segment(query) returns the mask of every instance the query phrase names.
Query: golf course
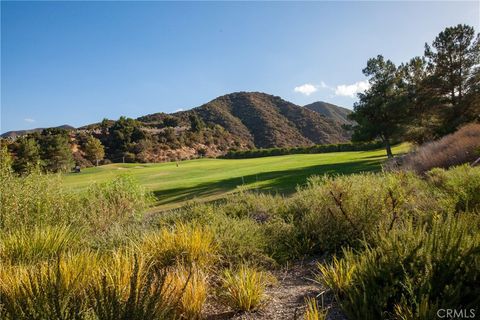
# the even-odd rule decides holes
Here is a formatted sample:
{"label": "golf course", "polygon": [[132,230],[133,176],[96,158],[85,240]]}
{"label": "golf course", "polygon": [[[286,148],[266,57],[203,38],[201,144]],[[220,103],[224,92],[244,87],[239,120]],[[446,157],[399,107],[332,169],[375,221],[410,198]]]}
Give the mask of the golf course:
{"label": "golf course", "polygon": [[[69,173],[64,176],[65,187],[72,190],[81,190],[88,187],[91,183],[106,181],[118,175],[131,175],[141,184],[153,192],[157,200],[155,209],[163,210],[178,207],[190,200],[209,201],[220,199],[240,188],[273,193],[289,194],[295,191],[296,187],[305,183],[310,176],[328,174],[348,174],[381,170],[381,164],[386,158],[384,149],[369,151],[360,151],[313,154],[302,154],[246,159],[202,159],[182,161],[178,163],[174,162],[151,164],[134,163],[112,164],[85,169],[80,173]],[[403,144],[392,148],[395,154],[407,152],[409,148],[409,144]]]}

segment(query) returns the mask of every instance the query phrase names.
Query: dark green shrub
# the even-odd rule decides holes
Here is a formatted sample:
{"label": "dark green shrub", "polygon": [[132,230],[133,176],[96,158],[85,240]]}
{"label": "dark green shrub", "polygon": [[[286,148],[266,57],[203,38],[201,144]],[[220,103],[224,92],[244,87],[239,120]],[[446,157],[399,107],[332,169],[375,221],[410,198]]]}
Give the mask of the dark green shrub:
{"label": "dark green shrub", "polygon": [[362,252],[356,253],[350,249],[344,250],[344,257],[339,260],[335,259],[331,266],[319,266],[321,273],[318,278],[330,287],[347,315],[353,319],[435,319],[437,310],[441,308],[448,309],[466,309],[477,308],[480,302],[480,245],[479,220],[477,215],[465,215],[456,218],[452,217],[435,221],[431,227],[427,225],[416,227],[414,223],[407,224],[402,228],[380,233],[374,247],[367,244]]}
{"label": "dark green shrub", "polygon": [[427,173],[428,180],[442,191],[454,204],[456,211],[473,211],[480,212],[480,170],[476,169],[472,169],[469,165],[464,165],[447,170],[436,168]]}
{"label": "dark green shrub", "polygon": [[452,211],[451,206],[442,193],[436,194],[432,188],[418,177],[412,174],[368,174],[332,177],[315,177],[310,179],[308,185],[293,196],[288,207],[289,217],[296,227],[297,231],[298,243],[304,243],[302,247],[309,248],[309,253],[322,253],[336,251],[344,246],[358,247],[361,240],[373,241],[373,236],[380,230],[390,229],[401,226],[402,222],[413,217],[419,220],[431,219],[431,216],[447,214]]}

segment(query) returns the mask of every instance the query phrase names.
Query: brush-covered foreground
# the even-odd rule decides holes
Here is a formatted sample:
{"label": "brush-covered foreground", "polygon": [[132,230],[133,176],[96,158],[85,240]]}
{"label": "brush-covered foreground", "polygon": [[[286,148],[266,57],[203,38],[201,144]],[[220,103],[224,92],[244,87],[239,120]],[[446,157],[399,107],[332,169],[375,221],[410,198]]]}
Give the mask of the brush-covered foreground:
{"label": "brush-covered foreground", "polygon": [[[289,198],[245,191],[215,203],[191,203],[183,208],[155,214],[143,213],[153,200],[149,192],[128,177],[120,176],[74,193],[65,188],[60,177],[35,173],[19,178],[9,170],[8,161],[2,160],[0,189],[1,197],[0,291],[2,319],[199,319],[214,314],[217,307],[239,312],[268,309],[270,301],[267,292],[278,285],[271,273],[281,266],[306,256],[323,258],[314,279],[330,288],[344,313],[351,319],[430,319],[439,308],[471,308],[480,304],[480,168],[461,166],[448,170],[436,169],[421,177],[410,173],[368,173],[334,177],[320,176],[311,178]],[[306,300],[305,319],[324,319],[330,311],[313,296]]]}
{"label": "brush-covered foreground", "polygon": [[[297,184],[305,184],[309,176],[340,173],[347,174],[370,171],[380,171],[382,163],[386,158],[384,149],[368,151],[339,152],[319,154],[301,154],[248,159],[204,159],[184,161],[177,163],[173,162],[156,164],[114,164],[93,168],[84,169],[81,173],[72,173],[65,176],[65,187],[74,190],[84,189],[94,182],[104,182],[128,173],[156,196],[156,209],[168,209],[181,206],[187,201],[193,199],[207,201],[223,198],[236,190],[238,186],[264,192],[287,194],[294,192]],[[410,149],[408,143],[393,148],[394,153],[405,153]]]}

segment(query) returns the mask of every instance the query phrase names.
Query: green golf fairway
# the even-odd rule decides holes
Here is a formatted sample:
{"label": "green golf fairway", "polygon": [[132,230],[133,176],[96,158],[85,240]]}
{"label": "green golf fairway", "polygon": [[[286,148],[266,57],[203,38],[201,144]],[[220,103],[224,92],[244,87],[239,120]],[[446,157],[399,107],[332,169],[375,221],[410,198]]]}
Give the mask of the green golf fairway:
{"label": "green golf fairway", "polygon": [[[122,174],[128,174],[154,193],[157,199],[156,209],[166,209],[182,205],[186,200],[197,199],[203,201],[208,201],[222,198],[227,194],[233,192],[240,186],[265,192],[275,192],[286,194],[293,192],[297,186],[305,183],[309,176],[327,174],[347,174],[370,171],[376,171],[381,169],[381,164],[386,158],[384,149],[369,151],[341,152],[317,154],[302,154],[246,159],[204,159],[181,161],[177,167],[175,162],[150,164],[135,163],[131,164],[113,164],[92,168],[85,169],[80,173],[69,173],[64,176],[64,183],[67,188],[75,191],[86,187],[93,182],[101,182]],[[403,144],[393,148],[393,152],[397,154],[408,151],[409,145]]]}

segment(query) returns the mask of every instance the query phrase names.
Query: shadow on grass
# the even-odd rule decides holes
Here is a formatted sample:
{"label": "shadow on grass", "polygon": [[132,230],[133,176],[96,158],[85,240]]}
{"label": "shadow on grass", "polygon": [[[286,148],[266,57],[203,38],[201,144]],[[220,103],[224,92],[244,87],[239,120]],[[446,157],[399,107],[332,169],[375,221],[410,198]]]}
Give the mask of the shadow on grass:
{"label": "shadow on grass", "polygon": [[156,205],[161,206],[176,202],[180,202],[190,200],[197,198],[204,198],[228,192],[233,190],[240,186],[245,185],[259,192],[270,193],[277,193],[287,195],[295,191],[297,186],[305,184],[308,178],[313,175],[334,174],[349,174],[363,172],[376,171],[380,170],[380,160],[362,160],[361,161],[333,164],[327,164],[280,171],[263,172],[261,173],[237,177],[211,182],[199,184],[195,186],[186,188],[176,188],[165,190],[153,191],[158,201]]}

